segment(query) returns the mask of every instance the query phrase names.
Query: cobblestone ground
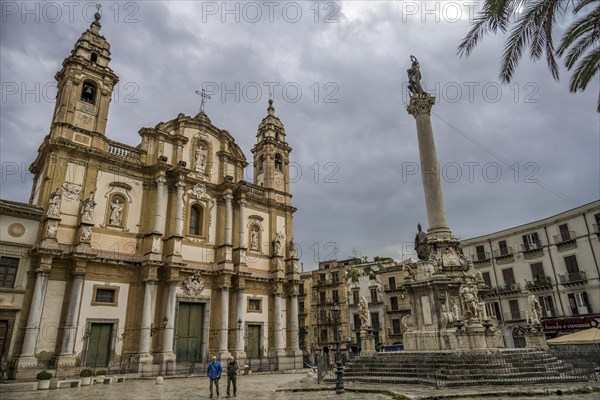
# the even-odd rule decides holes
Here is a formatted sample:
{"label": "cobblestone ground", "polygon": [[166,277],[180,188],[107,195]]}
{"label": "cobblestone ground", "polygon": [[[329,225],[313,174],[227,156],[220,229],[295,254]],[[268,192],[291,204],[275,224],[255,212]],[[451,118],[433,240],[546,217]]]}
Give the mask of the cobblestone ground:
{"label": "cobblestone ground", "polygon": [[[209,399],[209,380],[203,376],[195,378],[165,379],[163,385],[157,385],[151,380],[132,380],[117,384],[88,386],[79,388],[67,388],[55,390],[4,393],[0,395],[1,400],[38,400],[42,399],[53,400],[155,400],[181,400]],[[318,397],[319,400],[332,399],[341,399],[332,392],[327,391],[311,392],[276,392],[277,389],[289,388],[307,375],[303,374],[274,374],[264,375],[258,374],[238,377],[238,393],[236,399],[243,400],[269,400],[273,399],[290,400],[300,400]],[[343,400],[360,400],[368,396],[369,400],[389,400],[391,397],[381,394],[348,394],[343,395]],[[220,386],[220,399],[224,399],[226,392],[226,379],[221,379]]]}
{"label": "cobblestone ground", "polygon": [[[519,386],[490,387],[438,388],[416,385],[394,385],[347,383],[347,392],[343,395],[336,395],[333,390],[318,390],[334,388],[331,384],[317,385],[314,379],[308,379],[306,373],[290,373],[286,374],[258,374],[238,377],[238,394],[236,399],[244,400],[327,400],[331,399],[342,400],[389,400],[393,398],[383,393],[352,393],[352,389],[375,391],[386,389],[398,394],[404,395],[407,399],[426,400],[450,398],[455,399],[484,400],[497,399],[528,400],[532,399],[597,400],[599,392],[558,396],[553,394],[557,390],[562,389],[565,393],[586,386],[600,390],[600,382]],[[93,386],[40,391],[8,392],[0,393],[0,400],[37,400],[41,399],[54,400],[147,400],[192,400],[209,398],[209,380],[205,377],[165,379],[163,385],[156,385],[154,380],[129,380],[125,382],[108,385],[97,384]],[[226,378],[220,381],[220,399],[224,399],[226,392]],[[283,391],[291,389],[304,390],[295,392]],[[532,392],[529,396],[522,393]]]}

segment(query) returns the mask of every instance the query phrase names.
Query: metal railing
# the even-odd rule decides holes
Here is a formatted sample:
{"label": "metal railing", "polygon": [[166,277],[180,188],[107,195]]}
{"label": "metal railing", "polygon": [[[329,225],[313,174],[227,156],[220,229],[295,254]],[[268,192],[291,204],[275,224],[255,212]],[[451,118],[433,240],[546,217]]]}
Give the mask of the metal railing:
{"label": "metal railing", "polygon": [[558,245],[575,240],[576,239],[576,235],[575,231],[568,231],[563,235],[562,233],[558,235],[553,235],[554,243]]}
{"label": "metal railing", "polygon": [[587,280],[586,273],[585,271],[576,271],[578,272],[573,272],[562,275],[559,275],[559,279],[561,284],[568,284],[570,283],[586,281]]}
{"label": "metal railing", "polygon": [[493,252],[494,258],[508,257],[514,255],[514,251],[512,247],[508,247],[506,248],[502,248],[494,249]]}
{"label": "metal railing", "polygon": [[550,277],[542,276],[544,277],[537,277],[532,280],[533,281],[526,280],[526,288],[529,289],[534,289],[546,287],[551,287],[552,285],[552,281]]}

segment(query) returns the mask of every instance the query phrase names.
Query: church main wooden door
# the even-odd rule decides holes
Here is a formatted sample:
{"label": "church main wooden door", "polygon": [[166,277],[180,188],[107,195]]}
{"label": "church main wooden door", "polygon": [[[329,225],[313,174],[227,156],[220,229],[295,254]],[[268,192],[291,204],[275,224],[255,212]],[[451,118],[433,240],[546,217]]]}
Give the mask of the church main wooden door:
{"label": "church main wooden door", "polygon": [[202,338],[204,311],[204,304],[192,303],[179,303],[179,308],[177,326],[177,341],[176,350],[177,362],[194,362],[202,360]]}
{"label": "church main wooden door", "polygon": [[99,367],[108,367],[109,361],[113,324],[108,323],[92,323],[90,327],[87,350],[86,363],[87,366],[96,368]]}

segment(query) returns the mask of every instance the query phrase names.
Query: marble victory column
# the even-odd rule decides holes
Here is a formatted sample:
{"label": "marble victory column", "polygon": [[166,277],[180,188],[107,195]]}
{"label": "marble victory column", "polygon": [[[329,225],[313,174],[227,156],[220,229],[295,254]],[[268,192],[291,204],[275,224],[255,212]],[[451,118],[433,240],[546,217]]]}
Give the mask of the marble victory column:
{"label": "marble victory column", "polygon": [[463,254],[459,239],[453,236],[447,223],[438,163],[430,115],[432,107],[435,103],[435,97],[424,91],[421,85],[421,75],[419,61],[411,55],[412,65],[408,72],[411,96],[407,110],[416,120],[421,169],[429,228],[426,234],[422,231],[419,223],[415,244],[419,261],[406,266],[407,277],[403,285],[411,300],[411,315],[404,317],[402,322],[405,330],[403,339],[406,350],[466,350],[504,347],[503,341],[494,321],[486,317],[484,304],[478,299],[478,290],[486,288],[481,275],[474,272],[472,264]]}

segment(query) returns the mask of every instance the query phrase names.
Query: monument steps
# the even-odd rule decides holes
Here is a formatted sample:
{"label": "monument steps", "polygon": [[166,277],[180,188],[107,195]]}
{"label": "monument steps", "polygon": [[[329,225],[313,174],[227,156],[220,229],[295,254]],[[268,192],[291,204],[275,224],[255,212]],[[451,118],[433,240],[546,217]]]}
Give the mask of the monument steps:
{"label": "monument steps", "polygon": [[558,358],[550,352],[537,349],[505,349],[488,353],[484,352],[413,352],[379,353],[350,360],[345,366],[345,379],[349,381],[378,383],[379,382],[391,382],[449,386],[476,384],[495,384],[502,385],[532,383],[567,382],[583,381],[589,378],[585,371],[576,370],[573,365]]}

